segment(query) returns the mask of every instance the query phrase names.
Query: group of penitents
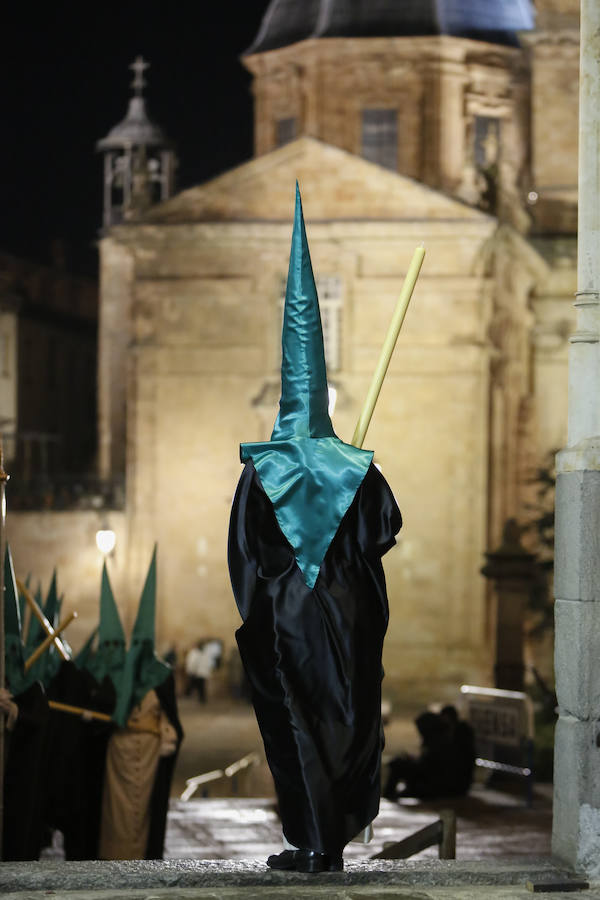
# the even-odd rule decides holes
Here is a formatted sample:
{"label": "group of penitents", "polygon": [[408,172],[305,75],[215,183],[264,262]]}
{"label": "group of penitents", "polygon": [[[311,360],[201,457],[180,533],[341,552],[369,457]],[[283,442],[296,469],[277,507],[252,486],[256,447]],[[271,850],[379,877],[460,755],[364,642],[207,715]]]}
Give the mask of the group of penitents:
{"label": "group of penitents", "polygon": [[[236,635],[278,800],[285,849],[267,859],[270,868],[314,873],[342,870],[344,846],[353,839],[368,840],[379,807],[383,737],[381,715],[382,650],[389,614],[382,557],[394,544],[402,519],[392,491],[362,442],[425,251],[416,250],[352,444],[337,438],[328,411],[329,397],[319,305],[306,234],[298,185],[283,322],[280,408],[270,441],[241,444],[242,472],[233,503],[228,544],[229,569],[236,603],[243,622]],[[45,826],[63,831],[67,858],[156,858],[162,855],[168,794],[175,754],[182,735],[176,711],[172,673],[153,653],[155,573],[153,561],[128,651],[105,570],[97,653],[61,664],[46,684],[22,678],[21,638],[19,634],[9,682],[18,710],[9,751],[6,806],[31,820],[5,832],[5,858],[36,858]],[[107,721],[87,721],[48,709],[48,698],[108,712]],[[132,797],[127,795],[124,771],[145,772]],[[7,572],[7,609],[12,576]],[[18,596],[13,586],[13,604],[18,613]]]}
{"label": "group of penitents", "polygon": [[[3,860],[36,860],[57,831],[62,833],[64,857],[69,860],[162,858],[170,788],[177,751],[183,735],[178,718],[172,669],[154,653],[154,628],[156,597],[156,549],[153,554],[128,649],[106,569],[102,573],[99,625],[78,655],[73,657],[66,642],[57,637],[33,665],[26,665],[32,650],[44,640],[44,624],[50,633],[60,605],[54,576],[42,611],[25,585],[17,584],[8,547],[5,560],[5,643],[7,688],[0,692],[0,706],[7,715],[7,746],[4,786]],[[39,613],[32,617],[24,639],[21,628],[26,601]]]}

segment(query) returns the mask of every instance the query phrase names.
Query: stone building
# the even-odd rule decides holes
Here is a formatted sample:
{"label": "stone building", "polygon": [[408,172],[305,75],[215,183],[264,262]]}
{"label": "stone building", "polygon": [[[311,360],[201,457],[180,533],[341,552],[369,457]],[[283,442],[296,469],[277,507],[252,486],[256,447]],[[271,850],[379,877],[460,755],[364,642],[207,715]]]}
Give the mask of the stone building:
{"label": "stone building", "polygon": [[485,550],[498,544],[507,518],[527,519],[535,467],[565,441],[567,348],[575,286],[578,40],[576,0],[542,0],[535,11],[519,0],[460,4],[407,1],[357,5],[343,0],[271,0],[258,34],[242,61],[252,74],[255,103],[255,158],[228,173],[156,205],[143,204],[106,231],[100,245],[99,416],[101,475],[127,478],[122,545],[114,565],[131,616],[154,541],[159,541],[160,639],[184,647],[201,635],[217,635],[230,647],[238,620],[228,580],[225,553],[229,509],[239,473],[238,443],[269,437],[279,397],[279,338],[296,177],[300,184],[323,317],[329,377],[338,397],[333,422],[339,437],[350,440],[407,265],[417,243],[426,242],[427,258],[366,440],[396,493],[405,521],[400,542],[386,559],[391,617],[384,662],[388,695],[427,699],[454,695],[460,682],[491,683],[494,655],[495,601],[479,572]]}

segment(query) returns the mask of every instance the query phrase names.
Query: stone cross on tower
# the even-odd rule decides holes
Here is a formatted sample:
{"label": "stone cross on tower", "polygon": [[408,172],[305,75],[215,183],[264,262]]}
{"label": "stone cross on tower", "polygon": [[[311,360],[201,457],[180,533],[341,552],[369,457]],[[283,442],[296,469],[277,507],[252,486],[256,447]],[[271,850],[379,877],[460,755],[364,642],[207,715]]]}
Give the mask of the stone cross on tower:
{"label": "stone cross on tower", "polygon": [[134,90],[136,96],[141,96],[144,88],[147,83],[144,78],[144,71],[151,66],[150,64],[144,60],[142,56],[137,56],[133,63],[128,67],[134,71],[134,79],[131,86]]}

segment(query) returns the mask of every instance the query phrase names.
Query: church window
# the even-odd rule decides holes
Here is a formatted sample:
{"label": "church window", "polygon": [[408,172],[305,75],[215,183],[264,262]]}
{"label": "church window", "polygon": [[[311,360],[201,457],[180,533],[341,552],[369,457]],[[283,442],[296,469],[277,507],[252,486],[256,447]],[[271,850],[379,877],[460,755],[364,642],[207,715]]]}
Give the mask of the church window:
{"label": "church window", "polygon": [[398,142],[397,110],[382,108],[367,108],[362,110],[362,134],[361,155],[367,160],[393,170],[397,170]]}
{"label": "church window", "polygon": [[476,116],[474,126],[474,156],[475,166],[480,169],[486,169],[498,162],[500,146],[500,121],[498,118],[489,116]]}
{"label": "church window", "polygon": [[[319,301],[326,365],[329,374],[339,370],[341,366],[342,310],[342,285],[340,276],[320,276],[315,278]],[[285,299],[286,279],[282,277],[279,308],[280,312],[278,335],[281,335]]]}
{"label": "church window", "polygon": [[292,141],[296,138],[296,117],[287,117],[276,121],[276,146],[279,147]]}

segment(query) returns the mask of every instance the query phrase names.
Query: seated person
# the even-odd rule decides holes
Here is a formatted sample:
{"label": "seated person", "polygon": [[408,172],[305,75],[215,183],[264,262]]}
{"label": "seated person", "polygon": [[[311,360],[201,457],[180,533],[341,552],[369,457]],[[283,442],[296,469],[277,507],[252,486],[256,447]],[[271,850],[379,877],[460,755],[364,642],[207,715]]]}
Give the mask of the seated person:
{"label": "seated person", "polygon": [[[406,796],[428,799],[444,796],[453,796],[467,794],[471,783],[475,756],[472,728],[465,722],[460,721],[454,707],[445,707],[440,714],[427,711],[417,717],[415,724],[421,736],[422,741],[419,755],[402,754],[392,759],[389,765],[388,777],[382,795],[392,800],[399,796]],[[400,781],[405,784],[399,792],[397,786]]]}

